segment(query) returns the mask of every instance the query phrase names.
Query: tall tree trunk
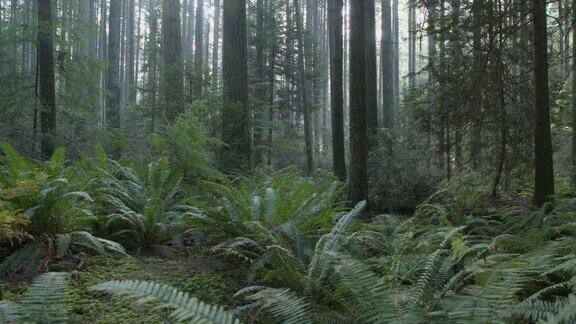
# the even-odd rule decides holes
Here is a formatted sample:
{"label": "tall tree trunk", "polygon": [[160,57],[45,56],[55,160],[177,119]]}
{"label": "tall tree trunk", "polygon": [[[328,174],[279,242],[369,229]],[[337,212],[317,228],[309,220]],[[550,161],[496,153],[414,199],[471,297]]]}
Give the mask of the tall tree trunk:
{"label": "tall tree trunk", "polygon": [[[576,71],[572,71],[572,149],[572,182],[573,190],[576,190]],[[576,0],[572,0],[572,45],[572,62],[573,66],[576,66],[576,6]]]}
{"label": "tall tree trunk", "polygon": [[264,111],[263,107],[266,100],[266,91],[264,83],[265,74],[264,67],[264,49],[265,45],[264,24],[264,0],[256,0],[256,48],[255,69],[256,83],[254,92],[256,99],[256,106],[257,108],[255,113],[257,116],[254,127],[254,139],[255,151],[253,156],[254,158],[254,165],[260,165],[263,159],[263,155],[261,151],[263,138]]}
{"label": "tall tree trunk", "polygon": [[434,125],[433,124],[432,118],[436,110],[436,100],[435,89],[437,81],[437,73],[435,63],[437,58],[436,37],[436,8],[430,7],[428,15],[428,69],[427,92],[427,134],[426,143],[427,167],[430,171],[431,166],[432,134]]}
{"label": "tall tree trunk", "polygon": [[304,37],[303,24],[301,10],[299,3],[299,0],[294,0],[295,16],[297,28],[298,58],[298,73],[299,85],[298,85],[302,110],[304,115],[304,128],[306,165],[306,170],[308,174],[312,173],[314,165],[313,156],[313,139],[310,107],[308,102],[306,85],[306,81],[304,59]]}
{"label": "tall tree trunk", "polygon": [[150,125],[150,132],[154,134],[156,127],[156,120],[157,116],[156,107],[158,83],[158,33],[157,0],[149,0],[149,33],[147,45],[148,45],[148,92],[149,90],[148,102],[150,106],[150,114],[151,118]]}
{"label": "tall tree trunk", "polygon": [[482,115],[483,104],[482,103],[482,90],[483,86],[481,84],[483,60],[481,45],[481,33],[482,23],[481,19],[482,9],[482,5],[481,0],[473,0],[472,6],[473,24],[473,69],[474,87],[472,90],[472,104],[477,106],[473,107],[472,119],[472,129],[470,147],[470,157],[472,164],[473,171],[478,171],[480,164],[481,135]]}
{"label": "tall tree trunk", "polygon": [[330,60],[330,70],[332,129],[332,144],[333,164],[334,172],[340,180],[346,180],[346,165],[344,135],[344,114],[343,91],[343,35],[342,28],[343,24],[342,19],[343,4],[342,0],[329,0],[329,10],[328,14],[329,18]]}
{"label": "tall tree trunk", "polygon": [[366,41],[365,0],[351,0],[350,21],[351,28],[350,33],[350,144],[350,152],[351,156],[350,161],[350,200],[355,203],[368,199],[367,155],[366,100],[366,90],[365,86],[366,76]]}
{"label": "tall tree trunk", "polygon": [[[108,19],[107,14],[107,0],[101,0],[100,5],[100,17],[98,55],[98,59],[101,61],[107,61],[107,52],[108,40],[107,23]],[[107,85],[106,77],[107,73],[105,69],[102,69],[100,76],[100,87],[103,91],[101,93],[99,100],[100,100],[101,114],[102,119],[100,120],[105,120],[106,112],[106,94],[104,90],[106,89]]]}
{"label": "tall tree trunk", "polygon": [[135,85],[134,94],[137,101],[137,91],[139,82],[140,68],[140,44],[142,36],[141,26],[142,16],[142,6],[143,0],[138,0],[138,13],[136,27],[135,54],[135,66],[134,87]]}
{"label": "tall tree trunk", "polygon": [[213,89],[217,89],[219,86],[219,53],[220,35],[220,31],[221,1],[223,0],[214,0],[214,28],[212,56],[212,85]]}
{"label": "tall tree trunk", "polygon": [[[393,74],[394,78],[394,111],[396,115],[400,112],[400,65],[399,61],[400,51],[400,41],[399,18],[399,11],[398,0],[392,0],[392,15],[394,42],[394,53],[393,57],[394,61],[394,70]],[[397,116],[394,117],[397,118]]]}
{"label": "tall tree trunk", "polygon": [[534,127],[535,147],[535,178],[534,205],[541,206],[547,199],[547,197],[555,194],[551,136],[548,76],[547,29],[546,0],[533,0],[534,57],[535,79],[535,123]]}
{"label": "tall tree trunk", "polygon": [[392,25],[392,13],[390,0],[382,0],[382,41],[381,54],[382,76],[382,86],[383,92],[382,96],[383,108],[383,125],[385,128],[392,129],[394,125],[394,41]]}
{"label": "tall tree trunk", "polygon": [[38,12],[38,65],[40,85],[40,104],[41,108],[40,117],[40,126],[41,140],[40,144],[42,159],[48,159],[52,155],[55,149],[56,125],[56,110],[55,87],[54,56],[54,46],[53,41],[54,25],[52,13],[52,0],[38,0],[37,8]]}
{"label": "tall tree trunk", "polygon": [[451,142],[450,133],[450,128],[448,123],[449,113],[447,106],[448,98],[447,94],[446,77],[447,70],[446,67],[446,25],[445,0],[440,0],[440,30],[443,32],[440,32],[439,67],[439,72],[440,78],[439,87],[440,105],[441,127],[439,144],[440,148],[439,150],[441,161],[440,166],[444,166],[446,173],[446,177],[449,181],[452,176]]}
{"label": "tall tree trunk", "polygon": [[416,0],[409,0],[408,9],[408,16],[409,48],[409,72],[408,70],[409,89],[412,90],[415,88],[416,84]]}
{"label": "tall tree trunk", "polygon": [[246,0],[224,0],[223,13],[223,75],[224,85],[223,90],[224,108],[222,114],[222,120],[223,142],[228,145],[221,150],[221,162],[225,170],[246,170],[250,168],[251,159],[250,114],[248,100],[247,40]]}
{"label": "tall tree trunk", "polygon": [[197,99],[202,96],[203,86],[203,75],[204,53],[203,49],[204,31],[204,0],[197,0],[195,34],[194,58],[193,69],[192,82],[191,86],[193,98]]}
{"label": "tall tree trunk", "polygon": [[[120,46],[121,0],[110,0],[109,21],[108,46],[108,67],[106,81],[107,85],[106,88],[108,92],[107,99],[107,105],[106,116],[107,126],[112,130],[116,132],[120,132],[120,88],[119,84],[120,74]],[[110,152],[113,159],[119,159],[121,152],[119,147],[112,147]]]}
{"label": "tall tree trunk", "polygon": [[183,78],[183,66],[181,40],[180,19],[180,0],[163,0],[162,34],[163,34],[164,72],[163,82],[166,117],[169,122],[172,122],[178,115],[184,111]]}
{"label": "tall tree trunk", "polygon": [[127,37],[126,41],[127,45],[126,66],[126,83],[128,104],[132,106],[136,104],[135,70],[135,11],[136,9],[135,4],[135,0],[124,0],[128,1],[127,26],[127,31],[126,33]]}
{"label": "tall tree trunk", "polygon": [[[210,50],[210,39],[211,27],[210,20],[207,16],[207,18],[203,20],[205,21],[204,31],[203,44],[203,62],[202,66],[203,78],[203,88],[207,80],[210,80],[209,58],[210,58],[209,52]],[[208,0],[208,6],[210,3]]]}
{"label": "tall tree trunk", "polygon": [[375,6],[374,0],[365,0],[365,12],[366,52],[365,89],[366,99],[366,110],[367,128],[370,139],[374,139],[376,135],[378,124],[377,88],[377,71],[376,48]]}
{"label": "tall tree trunk", "polygon": [[275,11],[272,0],[268,6],[269,24],[272,34],[268,62],[268,124],[267,155],[267,164],[270,168],[272,164],[272,155],[273,133],[272,123],[274,122],[274,107],[275,85],[275,76],[276,56],[278,51],[278,47],[275,36],[276,34],[276,24]]}

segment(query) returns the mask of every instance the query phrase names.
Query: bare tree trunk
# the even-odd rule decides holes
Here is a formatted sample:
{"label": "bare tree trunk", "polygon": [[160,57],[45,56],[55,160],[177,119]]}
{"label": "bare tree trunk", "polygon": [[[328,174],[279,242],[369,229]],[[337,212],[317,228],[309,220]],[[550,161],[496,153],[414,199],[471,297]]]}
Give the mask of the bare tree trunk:
{"label": "bare tree trunk", "polygon": [[150,128],[151,128],[150,132],[155,133],[157,115],[156,108],[158,81],[158,51],[157,47],[158,39],[158,18],[156,14],[158,7],[156,1],[158,0],[149,0],[149,26],[148,49],[148,82],[149,94],[148,99],[150,107],[151,123]]}
{"label": "bare tree trunk", "polygon": [[408,74],[409,84],[409,89],[412,90],[415,88],[416,84],[416,21],[416,0],[409,0],[408,8],[409,12],[408,14],[409,44],[409,70]]}
{"label": "bare tree trunk", "polygon": [[214,29],[213,27],[214,33],[213,39],[212,62],[212,83],[213,89],[217,89],[219,86],[219,55],[220,33],[220,28],[221,4],[221,0],[214,0]]}
{"label": "bare tree trunk", "polygon": [[[107,85],[106,88],[108,92],[107,101],[106,119],[108,128],[115,132],[120,132],[120,88],[119,83],[120,73],[119,69],[120,65],[120,38],[121,0],[110,0],[108,46],[108,67],[106,81]],[[110,148],[112,158],[119,159],[121,152],[119,147]]]}
{"label": "bare tree trunk", "polygon": [[135,0],[124,0],[128,1],[127,26],[127,39],[126,74],[127,94],[128,104],[132,106],[136,104],[135,69],[135,9]]}
{"label": "bare tree trunk", "polygon": [[[576,71],[572,71],[572,153],[572,182],[573,190],[576,190]],[[572,0],[572,45],[572,62],[573,66],[576,66],[576,4],[576,0]]]}
{"label": "bare tree trunk", "polygon": [[191,81],[192,96],[196,99],[200,98],[202,96],[203,86],[203,69],[204,53],[203,49],[204,23],[204,0],[197,0],[195,31],[194,61],[193,66],[193,73]]}
{"label": "bare tree trunk", "polygon": [[[107,61],[107,48],[108,44],[107,35],[108,35],[107,28],[107,0],[101,0],[100,5],[100,20],[99,33],[100,31],[99,40],[98,59],[101,61]],[[105,90],[107,85],[106,74],[104,68],[100,74],[100,86],[103,91],[100,97],[101,117],[105,117],[101,119],[105,121],[106,109],[106,95]]]}
{"label": "bare tree trunk", "polygon": [[392,0],[392,19],[393,23],[394,47],[394,74],[394,111],[397,115],[400,111],[400,84],[399,86],[400,78],[400,69],[399,65],[400,47],[399,16],[398,0]]}
{"label": "bare tree trunk", "polygon": [[308,174],[312,173],[314,165],[313,156],[313,139],[311,119],[311,113],[308,101],[306,87],[306,82],[304,60],[304,37],[303,24],[301,10],[299,3],[299,0],[294,0],[295,16],[297,28],[298,58],[299,91],[301,104],[304,116],[305,149],[306,161],[306,171]]}
{"label": "bare tree trunk", "polygon": [[275,10],[273,6],[273,2],[270,2],[268,10],[269,17],[269,25],[271,29],[271,40],[268,62],[268,123],[267,156],[267,164],[270,168],[272,162],[273,129],[272,124],[274,121],[274,108],[275,76],[276,56],[279,49],[275,40],[276,26]]}
{"label": "bare tree trunk", "polygon": [[54,25],[52,13],[52,0],[38,0],[37,8],[38,12],[38,63],[40,86],[40,104],[41,108],[40,115],[40,128],[41,140],[40,144],[42,159],[49,159],[55,150],[56,130],[56,109],[55,86],[54,57],[54,48],[53,37]]}
{"label": "bare tree trunk", "polygon": [[366,37],[365,0],[355,0],[351,2],[350,19],[351,30],[350,35],[350,141],[350,174],[349,178],[350,186],[350,199],[352,203],[357,203],[368,199],[367,153],[366,100],[366,90],[365,86],[366,78]]}
{"label": "bare tree trunk", "polygon": [[332,127],[332,143],[333,165],[334,172],[340,180],[346,180],[346,165],[344,135],[344,113],[343,90],[343,33],[342,28],[343,24],[342,19],[343,4],[342,0],[329,0],[329,19],[330,57],[330,71]]}
{"label": "bare tree trunk", "polygon": [[262,163],[263,157],[261,150],[263,138],[263,131],[264,113],[263,106],[266,100],[266,90],[263,82],[265,73],[264,68],[264,49],[265,45],[264,24],[264,0],[256,0],[256,46],[255,69],[256,83],[254,92],[256,101],[255,103],[256,107],[255,113],[257,117],[254,126],[254,139],[255,151],[253,155],[254,159],[254,165],[258,166]]}
{"label": "bare tree trunk", "polygon": [[366,102],[366,110],[367,128],[369,136],[369,139],[374,139],[376,135],[378,126],[377,87],[377,71],[376,48],[375,6],[374,0],[365,0],[365,12],[366,52],[366,68],[365,72]]}
{"label": "bare tree trunk", "polygon": [[164,69],[163,85],[164,89],[164,97],[166,108],[166,117],[169,122],[174,121],[177,116],[184,111],[183,78],[183,67],[180,24],[180,4],[179,0],[164,0],[163,5],[162,31],[163,37]]}
{"label": "bare tree trunk", "polygon": [[138,91],[137,91],[139,82],[140,62],[140,44],[142,36],[141,28],[142,14],[142,6],[143,0],[138,0],[138,12],[136,33],[135,50],[135,67],[134,86],[136,87],[134,91],[135,100],[137,100]]}
{"label": "bare tree trunk", "polygon": [[549,196],[555,194],[550,121],[550,112],[548,78],[547,28],[546,5],[546,0],[533,0],[534,56],[535,78],[535,124],[534,128],[535,144],[535,181],[534,204],[540,206],[546,202]]}
{"label": "bare tree trunk", "polygon": [[222,149],[220,160],[225,170],[246,170],[250,168],[252,151],[250,133],[250,114],[248,100],[247,38],[246,5],[246,0],[224,0],[223,13],[223,77],[224,83],[223,90],[224,108],[222,114],[222,120],[223,142],[228,145]]}
{"label": "bare tree trunk", "polygon": [[474,65],[473,70],[475,82],[473,84],[475,85],[472,91],[472,105],[474,105],[473,110],[472,130],[470,148],[470,157],[473,170],[478,171],[480,164],[480,157],[482,114],[482,86],[480,81],[482,74],[482,58],[483,60],[481,45],[481,28],[482,24],[481,19],[481,11],[482,5],[480,0],[474,0],[472,4],[473,26],[473,47]]}
{"label": "bare tree trunk", "polygon": [[385,128],[392,129],[394,125],[394,38],[392,24],[392,13],[390,0],[382,0],[382,39],[381,56],[383,92],[382,96],[383,106],[383,125]]}
{"label": "bare tree trunk", "polygon": [[431,166],[431,162],[432,140],[431,135],[433,131],[433,126],[432,118],[437,106],[436,103],[435,89],[437,81],[437,73],[435,63],[437,57],[436,38],[436,11],[434,7],[429,9],[428,18],[428,70],[427,93],[427,126],[426,124],[427,132],[426,145],[427,163],[427,167],[430,171]]}

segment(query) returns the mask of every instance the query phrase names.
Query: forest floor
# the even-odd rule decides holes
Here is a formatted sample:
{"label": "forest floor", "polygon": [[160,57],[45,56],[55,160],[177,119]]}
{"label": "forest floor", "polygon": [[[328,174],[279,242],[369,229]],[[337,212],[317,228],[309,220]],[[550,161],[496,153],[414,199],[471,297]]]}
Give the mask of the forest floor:
{"label": "forest floor", "polygon": [[[92,323],[163,323],[167,314],[166,310],[155,309],[153,305],[135,305],[133,301],[119,296],[114,297],[105,294],[89,291],[90,286],[111,280],[139,280],[167,284],[198,298],[209,304],[216,304],[228,307],[234,306],[233,294],[243,287],[246,277],[242,267],[237,267],[213,255],[209,251],[199,248],[190,248],[183,252],[164,251],[143,256],[82,256],[81,266],[72,272],[71,281],[71,290],[68,308],[71,322]],[[0,284],[0,290],[5,300],[14,300],[28,289],[26,283]],[[52,265],[50,271],[69,271],[78,265],[63,261],[61,264]]]}

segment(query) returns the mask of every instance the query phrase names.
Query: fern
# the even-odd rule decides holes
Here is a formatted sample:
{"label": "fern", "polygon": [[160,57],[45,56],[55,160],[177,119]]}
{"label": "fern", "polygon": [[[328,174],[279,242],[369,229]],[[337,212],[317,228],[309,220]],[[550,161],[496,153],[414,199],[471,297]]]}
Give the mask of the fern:
{"label": "fern", "polygon": [[119,295],[126,295],[133,298],[138,298],[137,303],[141,304],[153,301],[160,301],[164,307],[172,308],[171,318],[177,322],[200,323],[220,323],[224,324],[231,323],[239,323],[239,321],[221,307],[208,305],[184,292],[181,292],[170,286],[147,282],[126,280],[127,281],[111,281],[93,286],[91,290],[109,293]]}
{"label": "fern", "polygon": [[68,280],[68,275],[65,273],[47,273],[37,277],[33,282],[26,294],[24,294],[20,301],[22,311],[25,318],[32,319],[41,322],[52,322],[65,320],[65,314],[66,310],[65,306],[67,298]]}
{"label": "fern", "polygon": [[19,317],[18,314],[22,312],[21,311],[17,305],[4,301],[0,301],[0,323],[7,323],[16,321]]}
{"label": "fern", "polygon": [[16,304],[0,301],[0,323],[11,322],[36,322],[43,323],[62,322],[66,320],[66,310],[68,287],[68,275],[65,273],[59,273],[54,272],[43,274],[34,279],[27,292],[20,298],[20,302]]}
{"label": "fern", "polygon": [[263,311],[273,318],[275,323],[312,323],[310,316],[310,303],[303,298],[298,296],[293,292],[288,289],[278,289],[262,287],[250,287],[238,292],[235,296],[239,297],[244,295],[246,300],[250,302],[247,308],[259,311]]}
{"label": "fern", "polygon": [[542,323],[574,323],[576,320],[576,295],[570,295],[567,300],[562,307],[560,307],[557,311],[553,313],[549,313],[546,318]]}

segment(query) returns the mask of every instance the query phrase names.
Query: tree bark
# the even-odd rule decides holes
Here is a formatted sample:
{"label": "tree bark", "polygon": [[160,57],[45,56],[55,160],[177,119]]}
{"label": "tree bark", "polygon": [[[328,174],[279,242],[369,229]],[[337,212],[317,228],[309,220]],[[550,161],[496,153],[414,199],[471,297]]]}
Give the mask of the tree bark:
{"label": "tree bark", "polygon": [[180,22],[180,4],[179,0],[163,0],[162,34],[163,34],[164,72],[163,82],[166,117],[169,122],[174,121],[177,116],[184,111],[183,84],[183,69]]}
{"label": "tree bark", "polygon": [[[119,84],[120,72],[120,40],[121,6],[121,0],[110,0],[109,21],[108,46],[108,65],[106,81],[106,88],[108,92],[107,101],[106,119],[108,128],[113,131],[118,133],[120,130],[120,88]],[[119,159],[121,152],[119,146],[115,145],[109,149],[113,159]]]}
{"label": "tree bark", "polygon": [[344,140],[344,114],[343,91],[343,36],[342,29],[343,23],[342,18],[343,4],[342,0],[329,0],[329,20],[330,58],[331,111],[332,125],[332,143],[333,165],[334,172],[340,180],[346,180],[346,175],[345,145]]}
{"label": "tree bark", "polygon": [[204,0],[197,0],[196,14],[195,31],[194,59],[193,67],[192,84],[192,95],[196,100],[202,96],[204,78],[203,80],[203,71],[204,53],[203,49],[204,31]]}
{"label": "tree bark", "polygon": [[381,55],[383,100],[383,125],[385,128],[392,129],[394,125],[394,44],[394,40],[392,26],[392,13],[390,0],[382,0],[382,36]]}
{"label": "tree bark", "polygon": [[55,86],[54,57],[54,45],[53,41],[54,27],[52,4],[52,0],[38,0],[37,8],[38,12],[38,66],[40,86],[40,134],[41,132],[40,144],[42,159],[48,160],[55,150],[56,124],[56,109]]}
{"label": "tree bark", "polygon": [[127,36],[126,43],[127,47],[126,64],[126,84],[128,104],[132,106],[136,105],[136,98],[135,75],[136,72],[135,67],[135,11],[135,0],[124,0],[128,1],[127,26],[127,30],[126,34]]}
{"label": "tree bark", "polygon": [[311,114],[310,108],[307,96],[306,81],[304,59],[304,37],[303,24],[301,10],[299,3],[299,0],[294,0],[295,16],[297,28],[298,58],[299,91],[301,104],[304,116],[304,129],[305,145],[306,167],[306,173],[311,174],[314,168],[313,151],[313,140]]}
{"label": "tree bark", "polygon": [[[572,156],[572,182],[573,190],[576,191],[576,71],[572,71],[572,136],[572,146],[571,150]],[[576,46],[573,45],[576,44],[576,0],[572,0],[572,45],[572,62],[573,66],[576,66]]]}
{"label": "tree bark", "polygon": [[251,166],[250,114],[248,100],[247,40],[246,13],[246,0],[224,0],[223,13],[223,97],[224,101],[222,117],[223,142],[227,144],[222,150],[220,159],[224,170],[230,171],[235,170],[248,170]]}
{"label": "tree bark", "polygon": [[256,44],[255,70],[256,82],[254,91],[256,102],[255,100],[257,118],[254,127],[254,139],[255,151],[253,155],[254,159],[254,165],[259,166],[263,160],[263,155],[261,149],[263,146],[263,134],[264,112],[263,106],[266,101],[266,91],[264,81],[265,77],[264,64],[264,49],[265,45],[264,24],[264,0],[256,0]]}
{"label": "tree bark", "polygon": [[213,27],[214,33],[213,43],[212,58],[212,85],[213,89],[217,89],[219,86],[219,55],[220,33],[221,29],[220,24],[221,18],[220,20],[221,12],[221,0],[214,0],[214,29]]}
{"label": "tree bark", "polygon": [[378,126],[377,86],[377,71],[376,48],[375,6],[374,0],[365,0],[365,12],[366,54],[366,71],[365,75],[366,99],[366,108],[367,130],[369,135],[369,139],[374,139],[376,135]]}
{"label": "tree bark", "polygon": [[366,90],[365,86],[366,74],[366,41],[365,0],[356,0],[351,2],[350,19],[350,23],[351,27],[350,32],[350,152],[351,156],[350,161],[350,199],[353,204],[368,199],[367,155],[366,98]]}
{"label": "tree bark", "polygon": [[409,0],[408,7],[408,17],[409,49],[409,64],[408,79],[409,89],[412,90],[415,88],[416,84],[416,21],[416,0]]}
{"label": "tree bark", "polygon": [[535,205],[540,206],[546,202],[549,196],[554,195],[555,191],[554,184],[554,177],[552,151],[550,117],[548,74],[547,31],[546,0],[533,0],[534,65],[535,71],[535,123],[534,127],[535,147],[535,187],[533,200]]}

